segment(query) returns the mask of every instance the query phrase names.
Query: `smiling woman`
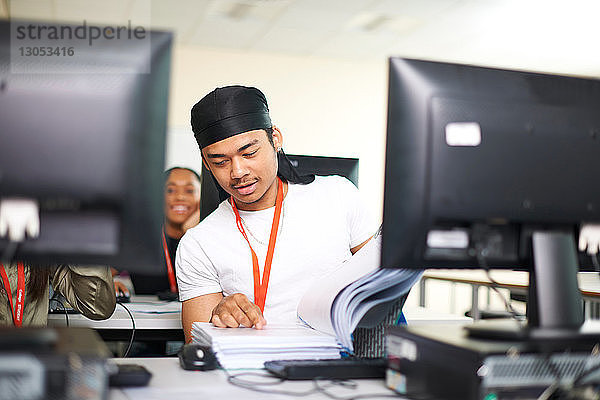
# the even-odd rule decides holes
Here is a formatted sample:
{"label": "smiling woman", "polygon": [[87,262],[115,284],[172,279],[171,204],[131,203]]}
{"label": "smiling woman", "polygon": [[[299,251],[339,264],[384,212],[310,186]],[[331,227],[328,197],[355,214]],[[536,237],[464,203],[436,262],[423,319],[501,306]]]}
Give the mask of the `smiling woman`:
{"label": "smiling woman", "polygon": [[178,239],[182,237],[186,230],[195,225],[199,222],[200,179],[196,172],[187,168],[175,167],[170,169],[166,172],[167,178],[165,184],[165,233],[169,238]]}
{"label": "smiling woman", "polygon": [[[199,220],[200,186],[200,177],[196,172],[190,169],[181,167],[173,167],[165,172],[163,245],[164,261],[163,275],[148,275],[137,273],[130,276],[136,294],[156,294],[162,292],[168,292],[177,293],[177,289],[174,265],[177,247],[182,236],[188,229],[198,224]],[[115,283],[116,291],[127,292],[126,288],[118,279]]]}

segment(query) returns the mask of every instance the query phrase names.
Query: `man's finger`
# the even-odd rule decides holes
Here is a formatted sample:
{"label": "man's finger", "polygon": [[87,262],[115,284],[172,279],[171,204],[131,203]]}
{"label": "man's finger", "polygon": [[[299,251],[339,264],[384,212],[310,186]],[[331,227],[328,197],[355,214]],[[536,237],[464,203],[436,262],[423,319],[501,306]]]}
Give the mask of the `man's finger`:
{"label": "man's finger", "polygon": [[122,293],[126,296],[128,296],[130,295],[128,290],[126,286],[121,282],[115,281],[115,283],[114,281],[115,291],[118,297],[120,291]]}
{"label": "man's finger", "polygon": [[228,312],[224,312],[218,315],[220,319],[227,327],[231,328],[235,328],[239,327],[240,324],[232,314]]}
{"label": "man's finger", "polygon": [[211,322],[214,326],[222,328],[226,328],[227,327],[221,320],[218,315],[214,314],[211,319]]}
{"label": "man's finger", "polygon": [[248,318],[251,324],[250,326],[253,326],[258,329],[262,329],[266,322],[259,307],[249,301],[245,304],[240,305],[240,307],[245,314]]}
{"label": "man's finger", "polygon": [[255,328],[260,330],[261,329],[265,328],[264,327],[267,323],[266,319],[261,315],[259,321],[255,323]]}
{"label": "man's finger", "polygon": [[252,327],[253,324],[247,315],[239,308],[238,308],[232,313],[236,320],[242,325],[246,327]]}

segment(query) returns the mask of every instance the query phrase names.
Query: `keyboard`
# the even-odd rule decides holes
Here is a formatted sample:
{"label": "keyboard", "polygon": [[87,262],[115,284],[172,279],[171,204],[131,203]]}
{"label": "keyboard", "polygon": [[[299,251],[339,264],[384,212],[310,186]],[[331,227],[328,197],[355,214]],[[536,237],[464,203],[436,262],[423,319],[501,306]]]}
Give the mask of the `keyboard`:
{"label": "keyboard", "polygon": [[264,366],[267,371],[274,375],[284,379],[293,380],[303,380],[319,378],[328,379],[349,379],[372,378],[384,378],[387,367],[387,360],[384,358],[344,358],[340,359],[316,360],[278,360],[265,362]]}

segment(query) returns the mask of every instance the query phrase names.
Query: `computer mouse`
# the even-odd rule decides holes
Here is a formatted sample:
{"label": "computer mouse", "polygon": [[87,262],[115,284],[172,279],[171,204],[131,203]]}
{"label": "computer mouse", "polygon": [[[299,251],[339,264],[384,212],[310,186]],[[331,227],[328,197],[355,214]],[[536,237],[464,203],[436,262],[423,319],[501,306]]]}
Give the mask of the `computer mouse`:
{"label": "computer mouse", "polygon": [[178,354],[181,367],[187,370],[200,370],[204,371],[208,370],[212,370],[218,367],[218,363],[215,355],[210,346],[201,345],[199,344],[192,343],[188,344],[185,344],[180,350]]}
{"label": "computer mouse", "polygon": [[157,293],[157,296],[159,300],[168,301],[178,301],[179,299],[178,293],[176,293],[169,291],[162,291]]}
{"label": "computer mouse", "polygon": [[111,370],[109,376],[109,386],[114,387],[146,386],[152,377],[152,373],[147,370],[144,366],[136,364],[119,364],[110,366]]}
{"label": "computer mouse", "polygon": [[119,303],[128,303],[131,301],[130,296],[129,294],[126,294],[120,291],[117,291],[116,294],[116,302]]}

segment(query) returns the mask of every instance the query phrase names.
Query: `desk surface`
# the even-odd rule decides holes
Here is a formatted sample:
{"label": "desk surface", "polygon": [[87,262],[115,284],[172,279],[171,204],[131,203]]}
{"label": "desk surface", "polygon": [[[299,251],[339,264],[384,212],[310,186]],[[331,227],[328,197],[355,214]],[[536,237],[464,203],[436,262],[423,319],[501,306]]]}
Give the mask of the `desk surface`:
{"label": "desk surface", "polygon": [[[132,314],[135,321],[136,330],[153,330],[182,329],[181,320],[181,303],[177,302],[167,302],[157,300],[156,296],[133,296],[130,303],[122,304],[129,309]],[[113,314],[108,320],[97,321],[91,320],[80,314],[68,314],[69,326],[76,327],[86,327],[98,330],[115,329],[132,329],[132,324],[131,317],[121,305],[117,304]],[[48,317],[48,326],[54,327],[66,325],[66,319],[64,314],[50,314]]]}
{"label": "desk surface", "polygon": [[[132,313],[135,320],[136,330],[165,330],[182,329],[181,322],[181,303],[157,301],[155,296],[134,296],[131,303],[124,304]],[[117,305],[114,313],[109,319],[101,321],[95,321],[87,318],[80,314],[69,314],[69,326],[76,327],[86,327],[101,330],[132,329],[131,318],[122,306]],[[468,322],[472,320],[464,316],[439,312],[421,307],[405,307],[403,311],[408,323],[413,324],[452,323],[462,323]],[[49,314],[48,319],[48,326],[57,327],[66,326],[65,314]],[[153,310],[160,313],[151,313]]]}
{"label": "desk surface", "polygon": [[435,310],[422,307],[404,307],[403,312],[408,324],[411,325],[420,325],[425,324],[429,325],[434,324],[460,324],[471,323],[473,319],[464,315],[441,312]]}
{"label": "desk surface", "polygon": [[[144,365],[153,375],[148,387],[124,389],[110,389],[109,400],[154,400],[175,399],[179,400],[198,399],[242,399],[246,400],[279,399],[287,399],[294,398],[288,395],[258,392],[234,386],[227,382],[227,377],[225,372],[221,370],[205,371],[188,371],[181,369],[177,358],[134,358],[130,359],[111,359],[117,363],[126,364],[130,363]],[[338,396],[348,397],[369,394],[383,394],[388,396],[394,392],[386,388],[383,379],[368,379],[366,380],[354,380],[358,386],[353,389],[339,386],[328,388],[330,392]],[[314,387],[313,381],[288,381],[277,385],[262,386],[262,388],[273,390],[297,392],[306,392]],[[262,382],[277,382],[264,370],[252,370],[251,371],[268,377],[262,378]],[[331,399],[322,393],[313,393],[305,398],[314,399]],[[231,371],[231,375],[239,373]],[[246,379],[253,378],[249,375]],[[320,385],[326,385],[325,381]]]}
{"label": "desk surface", "polygon": [[[453,270],[436,270],[432,269],[424,272],[423,279],[431,279],[442,280],[459,283],[464,283],[474,285],[491,285],[491,281],[489,280],[485,271],[481,270],[451,269]],[[529,273],[522,271],[492,270],[491,273],[492,278],[502,286],[511,289],[526,289],[529,284]],[[579,286],[583,295],[589,297],[600,297],[600,278],[598,273],[592,272],[579,272],[578,277]]]}
{"label": "desk surface", "polygon": [[[181,342],[184,338],[181,322],[181,303],[158,301],[155,296],[133,296],[130,303],[124,304],[131,312],[135,322],[135,338],[139,340],[160,341],[168,340]],[[80,314],[68,314],[69,327],[84,327],[91,328],[97,331],[104,341],[127,341],[131,339],[133,324],[130,316],[121,305],[117,305],[113,314],[109,319],[98,321],[91,320]],[[464,316],[438,312],[421,307],[404,308],[403,312],[409,324],[456,323],[467,323],[472,320]],[[64,314],[49,314],[48,319],[48,327],[66,327],[66,319]]]}

